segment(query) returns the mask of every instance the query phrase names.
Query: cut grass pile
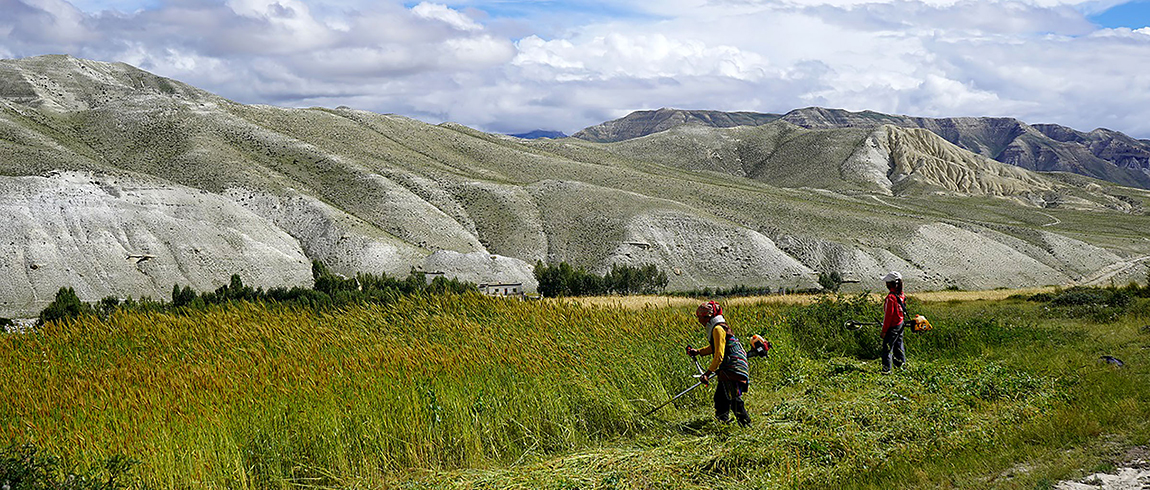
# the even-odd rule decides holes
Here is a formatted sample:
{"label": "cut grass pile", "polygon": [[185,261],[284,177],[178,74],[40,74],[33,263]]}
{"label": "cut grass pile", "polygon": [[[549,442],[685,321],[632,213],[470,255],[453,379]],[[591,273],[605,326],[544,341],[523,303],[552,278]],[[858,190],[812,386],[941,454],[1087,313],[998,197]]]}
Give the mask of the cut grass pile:
{"label": "cut grass pile", "polygon": [[[332,311],[243,303],[180,313],[115,313],[110,318],[48,323],[36,333],[0,335],[0,445],[34,444],[42,453],[62,456],[72,471],[96,472],[109,460],[134,459],[128,485],[160,488],[418,487],[511,488],[779,487],[1030,486],[1071,476],[1100,463],[1102,435],[1124,444],[1143,444],[1149,434],[1150,386],[1147,382],[1150,306],[1139,298],[1115,320],[1100,324],[1030,301],[910,302],[911,313],[925,313],[936,327],[928,334],[907,336],[910,364],[891,376],[878,376],[876,331],[845,332],[842,321],[878,315],[878,303],[867,297],[825,298],[808,305],[731,303],[726,315],[739,335],[764,334],[776,346],[768,359],[754,361],[752,388],[746,399],[756,425],[748,429],[718,425],[710,418],[710,389],[698,389],[647,419],[639,414],[689,385],[692,368],[681,348],[704,342],[690,305],[634,308],[584,306],[568,301],[513,302],[470,295],[402,298],[389,305],[367,305]],[[1098,360],[1108,354],[1126,361],[1122,369]],[[1003,472],[1021,462],[1030,470],[1007,478]]]}

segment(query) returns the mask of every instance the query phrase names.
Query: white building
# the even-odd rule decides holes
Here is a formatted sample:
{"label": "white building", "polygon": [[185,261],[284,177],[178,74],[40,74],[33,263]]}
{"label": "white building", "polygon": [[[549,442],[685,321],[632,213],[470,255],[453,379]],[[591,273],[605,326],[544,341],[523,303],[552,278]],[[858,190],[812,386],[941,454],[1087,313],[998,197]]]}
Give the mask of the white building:
{"label": "white building", "polygon": [[522,283],[485,283],[478,285],[478,288],[481,293],[491,296],[523,296],[524,294]]}

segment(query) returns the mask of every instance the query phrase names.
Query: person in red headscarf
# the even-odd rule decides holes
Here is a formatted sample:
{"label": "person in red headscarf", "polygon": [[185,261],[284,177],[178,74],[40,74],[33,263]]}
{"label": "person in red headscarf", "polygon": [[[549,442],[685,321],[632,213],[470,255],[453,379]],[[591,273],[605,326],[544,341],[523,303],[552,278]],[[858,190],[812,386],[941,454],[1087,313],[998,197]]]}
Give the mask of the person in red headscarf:
{"label": "person in red headscarf", "polygon": [[712,300],[699,306],[696,312],[697,321],[705,327],[709,345],[701,349],[687,346],[687,353],[692,356],[703,355],[712,355],[711,363],[701,377],[704,382],[713,377],[717,377],[718,383],[714,397],[714,402],[716,418],[723,423],[730,423],[729,414],[733,412],[739,424],[745,428],[752,423],[741,395],[746,392],[749,386],[749,367],[747,353],[726,322],[720,305]]}

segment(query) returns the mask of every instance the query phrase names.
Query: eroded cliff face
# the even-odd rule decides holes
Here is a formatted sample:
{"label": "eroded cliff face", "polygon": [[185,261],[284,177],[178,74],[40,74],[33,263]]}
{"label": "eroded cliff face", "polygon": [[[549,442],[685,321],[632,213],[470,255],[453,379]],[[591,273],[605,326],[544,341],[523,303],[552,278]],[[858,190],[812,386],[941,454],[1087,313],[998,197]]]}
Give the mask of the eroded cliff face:
{"label": "eroded cliff face", "polygon": [[8,218],[0,222],[0,261],[0,315],[12,316],[34,314],[52,301],[59,287],[72,286],[83,299],[95,300],[106,296],[169,299],[175,283],[205,292],[226,284],[231,274],[241,274],[246,284],[260,287],[311,285],[311,263],[296,240],[275,225],[228,199],[199,190],[142,180],[69,172],[42,177],[0,177],[0,214]]}
{"label": "eroded cliff face", "polygon": [[717,172],[786,187],[807,187],[846,192],[912,196],[939,194],[1019,198],[1019,202],[1041,205],[1042,195],[1066,191],[1067,185],[1040,174],[998,162],[963,149],[925,129],[911,129],[890,125],[844,129],[804,129],[783,120],[753,127],[717,128],[698,125],[686,125],[638,139],[614,144],[609,149],[631,158],[652,160],[665,165],[703,172]]}
{"label": "eroded cliff face", "polygon": [[[233,188],[225,195],[145,179],[78,172],[61,172],[42,177],[0,177],[0,236],[0,317],[33,317],[51,301],[59,287],[73,287],[82,300],[93,301],[110,296],[169,300],[174,285],[189,286],[198,291],[210,291],[227,284],[231,275],[237,273],[248,286],[268,288],[312,285],[311,260],[320,259],[342,271],[367,271],[404,277],[413,270],[444,272],[446,276],[473,282],[520,282],[532,289],[536,286],[529,263],[519,259],[490,254],[485,251],[458,252],[442,250],[433,254],[390,236],[344,212],[306,195],[280,196]],[[415,226],[435,224],[432,219]]]}
{"label": "eroded cliff face", "polygon": [[1040,194],[1054,190],[1057,184],[1036,174],[982,157],[961,149],[925,129],[905,129],[892,126],[883,126],[879,131],[885,134],[885,144],[889,157],[889,176],[893,192],[909,192],[912,186],[946,192],[952,192],[975,196],[1022,196]]}
{"label": "eroded cliff face", "polygon": [[668,210],[633,216],[624,226],[625,234],[607,260],[616,264],[638,266],[651,263],[666,264],[664,268],[669,270],[669,287],[676,289],[700,289],[724,284],[760,287],[817,288],[817,272],[780,250],[770,238],[758,232],[711,219]]}

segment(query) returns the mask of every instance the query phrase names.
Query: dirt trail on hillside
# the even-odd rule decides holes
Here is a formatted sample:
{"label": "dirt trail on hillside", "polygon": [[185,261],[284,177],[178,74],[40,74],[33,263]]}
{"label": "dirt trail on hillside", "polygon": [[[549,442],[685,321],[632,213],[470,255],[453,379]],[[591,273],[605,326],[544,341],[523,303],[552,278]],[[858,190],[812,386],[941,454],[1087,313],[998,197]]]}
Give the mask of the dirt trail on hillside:
{"label": "dirt trail on hillside", "polygon": [[1049,214],[1041,212],[1036,212],[1053,220],[1052,222],[1046,223],[1041,226],[1046,227],[1057,225],[1061,223],[1061,220]]}
{"label": "dirt trail on hillside", "polygon": [[1145,261],[1150,260],[1150,255],[1146,255],[1139,257],[1114,263],[1106,267],[1094,274],[1082,280],[1079,284],[1085,286],[1094,286],[1103,285],[1112,278],[1134,267],[1140,263]]}

